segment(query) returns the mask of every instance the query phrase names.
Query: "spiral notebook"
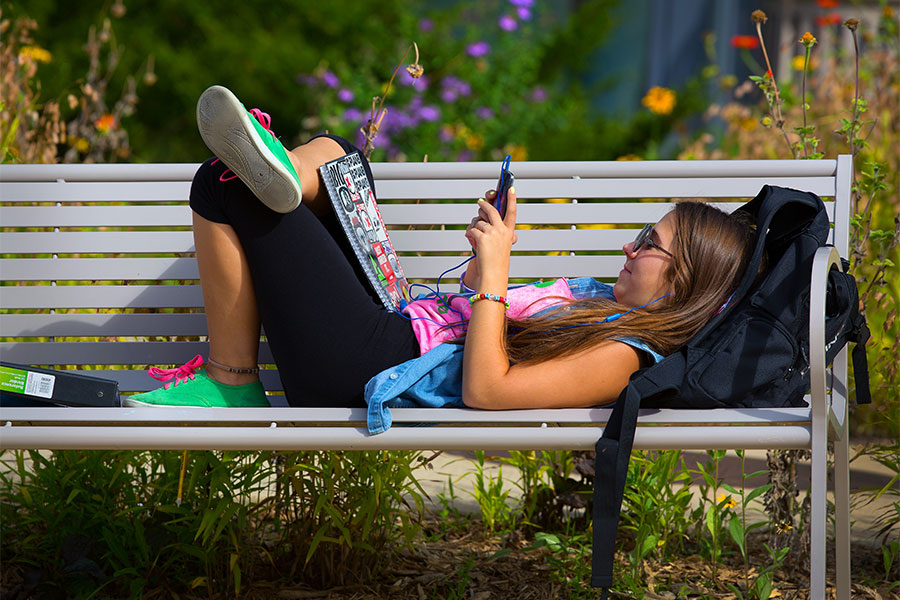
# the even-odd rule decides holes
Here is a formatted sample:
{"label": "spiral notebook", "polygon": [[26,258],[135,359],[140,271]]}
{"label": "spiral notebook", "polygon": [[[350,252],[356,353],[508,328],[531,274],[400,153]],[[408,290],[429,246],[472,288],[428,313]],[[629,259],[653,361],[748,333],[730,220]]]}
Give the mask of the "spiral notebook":
{"label": "spiral notebook", "polygon": [[401,310],[409,301],[409,285],[403,272],[379,210],[374,193],[374,182],[370,180],[364,168],[362,158],[357,151],[325,164],[319,168],[337,217],[343,228],[361,266],[374,290],[388,310]]}

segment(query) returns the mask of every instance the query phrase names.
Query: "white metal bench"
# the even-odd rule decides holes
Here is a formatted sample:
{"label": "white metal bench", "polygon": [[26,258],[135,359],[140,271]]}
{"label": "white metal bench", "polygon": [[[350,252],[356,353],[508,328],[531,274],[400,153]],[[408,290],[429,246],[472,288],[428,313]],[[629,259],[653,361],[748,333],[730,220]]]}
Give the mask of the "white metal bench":
{"label": "white metal bench", "polygon": [[[118,381],[123,392],[143,391],[159,385],[144,373],[148,365],[182,363],[206,351],[206,330],[186,198],[197,164],[154,164],[150,165],[0,165],[0,280],[0,336],[3,361],[74,368]],[[614,278],[622,264],[621,246],[635,237],[635,227],[662,218],[672,198],[711,198],[729,211],[756,194],[765,183],[811,191],[825,199],[833,224],[834,251],[821,250],[812,273],[811,323],[812,375],[811,408],[716,410],[642,410],[634,443],[637,449],[812,449],[811,598],[825,597],[826,449],[830,431],[835,442],[837,598],[850,598],[846,351],[828,371],[824,362],[824,284],[827,271],[848,248],[852,164],[849,155],[834,160],[780,161],[534,162],[514,164],[520,223],[523,228],[511,264],[511,277],[521,279],[590,276]],[[592,449],[611,411],[603,408],[495,412],[459,409],[393,409],[394,428],[375,437],[366,434],[364,409],[286,408],[267,344],[261,346],[262,379],[276,407],[265,409],[42,408],[0,408],[0,449],[66,449]],[[408,278],[430,280],[456,262],[467,247],[461,231],[443,227],[467,224],[474,213],[473,200],[495,185],[498,168],[496,163],[375,163],[373,167],[384,220],[396,229],[391,233]],[[597,226],[631,224],[631,228],[597,230]],[[438,426],[405,428],[402,424],[424,422]],[[456,290],[455,278],[444,289]]]}

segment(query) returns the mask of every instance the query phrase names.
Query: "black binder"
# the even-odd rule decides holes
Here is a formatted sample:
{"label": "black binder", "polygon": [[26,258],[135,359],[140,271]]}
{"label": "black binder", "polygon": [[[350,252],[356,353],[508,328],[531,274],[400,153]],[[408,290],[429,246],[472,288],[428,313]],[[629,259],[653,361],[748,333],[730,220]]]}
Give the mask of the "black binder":
{"label": "black binder", "polygon": [[0,362],[0,407],[35,407],[58,406],[89,407],[121,407],[117,381],[68,372],[5,362]]}

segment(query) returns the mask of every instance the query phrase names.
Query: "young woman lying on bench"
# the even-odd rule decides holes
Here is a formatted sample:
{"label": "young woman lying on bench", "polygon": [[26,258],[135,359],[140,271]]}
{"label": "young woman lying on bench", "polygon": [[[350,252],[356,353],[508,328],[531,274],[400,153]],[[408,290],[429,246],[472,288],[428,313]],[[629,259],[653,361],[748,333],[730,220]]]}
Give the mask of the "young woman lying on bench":
{"label": "young woman lying on bench", "polygon": [[317,167],[358,149],[341,137],[321,134],[289,152],[271,132],[269,116],[256,109],[248,112],[229,90],[215,85],[201,94],[197,109],[198,126],[205,143],[218,158],[205,161],[195,176],[190,194],[194,238],[208,326],[210,354],[203,369],[201,356],[176,369],[151,369],[151,376],[169,382],[161,389],[125,398],[125,405],[253,407],[269,405],[256,368],[262,322],[289,402],[293,406],[360,406],[439,398],[442,404],[489,409],[584,407],[614,402],[634,372],[689,340],[728,300],[748,262],[752,236],[751,224],[700,202],[681,202],[654,226],[646,226],[633,242],[624,245],[625,263],[614,286],[587,277],[508,288],[510,248],[515,243],[516,201],[514,188],[509,190],[506,217],[482,198],[465,235],[475,254],[463,278],[464,294],[445,310],[444,300],[434,297],[413,301],[400,313],[386,310],[371,289],[333,212]]}

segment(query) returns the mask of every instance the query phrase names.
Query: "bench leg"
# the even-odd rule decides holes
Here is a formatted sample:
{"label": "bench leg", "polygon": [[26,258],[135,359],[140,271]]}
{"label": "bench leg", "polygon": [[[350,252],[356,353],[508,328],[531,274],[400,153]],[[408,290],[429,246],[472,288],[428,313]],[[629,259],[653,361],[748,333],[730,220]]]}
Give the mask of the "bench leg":
{"label": "bench leg", "polygon": [[849,493],[849,432],[845,431],[842,439],[835,440],[834,445],[835,462],[834,469],[835,503],[835,533],[836,555],[836,600],[849,600],[850,596],[851,573],[850,568],[851,561],[850,550],[850,516]]}
{"label": "bench leg", "polygon": [[827,503],[826,499],[827,487],[827,424],[823,418],[817,423],[814,416],[813,425],[811,472],[811,508],[810,531],[810,598],[825,599],[825,583],[826,561],[825,555],[826,543],[827,516],[826,511]]}

